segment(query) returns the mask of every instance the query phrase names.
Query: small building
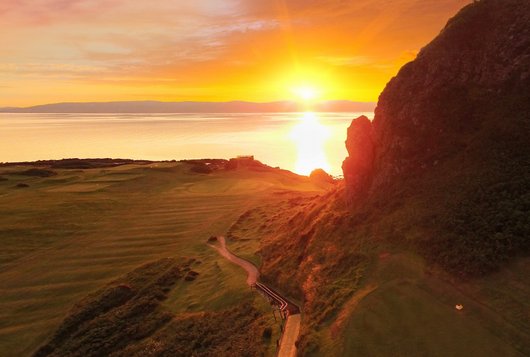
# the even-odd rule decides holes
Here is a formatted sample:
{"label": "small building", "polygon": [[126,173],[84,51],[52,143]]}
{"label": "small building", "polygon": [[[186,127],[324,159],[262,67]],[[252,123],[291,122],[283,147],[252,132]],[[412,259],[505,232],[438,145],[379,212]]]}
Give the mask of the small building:
{"label": "small building", "polygon": [[238,155],[236,158],[236,159],[241,160],[249,160],[254,161],[254,155]]}
{"label": "small building", "polygon": [[227,169],[235,169],[239,167],[244,167],[255,166],[261,163],[257,162],[254,158],[254,155],[239,155],[235,158],[231,158],[228,163],[227,165]]}

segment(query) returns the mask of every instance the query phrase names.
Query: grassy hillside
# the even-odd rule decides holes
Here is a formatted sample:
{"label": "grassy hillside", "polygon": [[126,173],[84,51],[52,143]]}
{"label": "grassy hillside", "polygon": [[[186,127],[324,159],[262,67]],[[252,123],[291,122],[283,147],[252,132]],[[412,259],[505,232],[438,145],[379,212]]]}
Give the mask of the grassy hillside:
{"label": "grassy hillside", "polygon": [[[227,262],[205,243],[209,235],[225,233],[241,214],[257,205],[285,200],[292,196],[314,195],[322,190],[305,178],[283,171],[259,167],[200,174],[189,171],[194,165],[182,163],[146,163],[82,169],[39,168],[52,172],[48,175],[26,174],[33,166],[0,166],[0,239],[3,248],[0,254],[0,354],[28,355],[50,337],[74,304],[113,280],[145,263],[167,257],[194,257],[197,261],[198,278],[190,283],[177,282],[161,304],[164,310],[172,314],[197,313],[204,311],[223,311],[253,298],[245,283],[245,274],[241,269]],[[253,251],[249,250],[244,253],[251,257]]]}
{"label": "grassy hillside", "polygon": [[56,332],[51,340],[37,351],[36,356],[69,356],[73,355],[92,356],[110,355],[115,356],[174,355],[218,356],[245,355],[252,356],[263,355],[267,350],[262,337],[266,328],[270,328],[270,317],[257,309],[251,300],[221,312],[206,312],[181,314],[176,316],[161,307],[161,302],[167,298],[167,294],[179,281],[184,280],[191,285],[189,277],[195,277],[197,262],[192,259],[179,262],[174,259],[166,258],[146,264],[84,299],[75,306]]}
{"label": "grassy hillside", "polygon": [[[443,275],[426,268],[421,258],[410,253],[386,252],[380,255],[367,284],[372,290],[364,296],[361,290],[351,298],[356,302],[344,324],[333,323],[327,335],[327,341],[336,355],[380,356],[384,355],[405,356],[420,355],[439,356],[522,356],[529,352],[528,337],[528,313],[530,306],[525,297],[530,293],[528,277],[530,260],[521,261],[492,277],[467,283],[456,282]],[[454,307],[460,303],[465,307],[460,311]],[[343,337],[337,345],[337,336]]]}
{"label": "grassy hillside", "polygon": [[[259,245],[263,278],[300,303],[303,313],[301,337],[299,345],[302,355],[315,356],[448,356],[522,356],[530,353],[530,303],[527,298],[530,293],[530,258],[518,258],[497,272],[480,278],[462,280],[460,275],[448,272],[422,257],[416,247],[408,242],[429,233],[417,225],[416,216],[422,217],[421,201],[391,208],[383,207],[378,211],[365,210],[352,215],[343,199],[343,192],[340,187],[324,196],[293,198],[275,206],[275,210],[265,207],[246,212],[230,230],[234,246]],[[464,309],[460,312],[454,307],[463,303]],[[396,238],[397,232],[409,238]]]}

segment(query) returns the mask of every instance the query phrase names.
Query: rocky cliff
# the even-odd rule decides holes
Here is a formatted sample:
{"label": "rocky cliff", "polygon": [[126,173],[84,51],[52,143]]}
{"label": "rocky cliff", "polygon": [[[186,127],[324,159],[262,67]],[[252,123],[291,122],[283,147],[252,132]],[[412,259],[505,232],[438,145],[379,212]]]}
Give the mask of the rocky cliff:
{"label": "rocky cliff", "polygon": [[[414,223],[442,232],[422,243],[437,261],[452,270],[482,272],[494,267],[499,260],[529,248],[526,236],[530,231],[528,216],[530,169],[530,0],[482,0],[469,5],[452,18],[436,39],[420,51],[416,59],[404,66],[388,84],[380,96],[372,123],[364,117],[356,118],[349,129],[346,144],[349,154],[343,165],[344,174],[349,200],[371,206],[405,205],[423,200],[431,215],[420,213],[425,219]],[[474,255],[463,261],[457,256],[468,256],[472,250]]]}
{"label": "rocky cliff", "polygon": [[342,168],[347,186],[347,192],[348,196],[359,195],[365,193],[371,182],[373,173],[374,157],[374,138],[372,122],[365,116],[361,116],[353,121],[348,129],[347,134],[346,146],[349,156],[343,162]]}
{"label": "rocky cliff", "polygon": [[[482,0],[466,7],[446,25],[441,34],[418,54],[417,59],[404,66],[396,77],[390,81],[380,96],[372,126],[368,125],[365,117],[356,118],[348,131],[348,139],[346,143],[350,157],[345,160],[344,173],[349,186],[357,186],[356,178],[364,172],[371,176],[372,165],[376,167],[373,177],[375,188],[397,177],[404,177],[417,174],[447,157],[460,154],[469,146],[469,138],[478,134],[491,119],[502,125],[517,120],[522,129],[528,129],[528,102],[530,87],[530,2],[525,0]],[[367,162],[359,167],[351,167],[350,162],[363,154],[366,162],[373,157],[374,150],[376,154],[371,165]],[[498,146],[498,141],[509,139],[500,133],[483,144]],[[367,146],[373,135],[375,139],[374,148]],[[492,117],[489,113],[504,114]],[[351,149],[362,152],[352,153]]]}

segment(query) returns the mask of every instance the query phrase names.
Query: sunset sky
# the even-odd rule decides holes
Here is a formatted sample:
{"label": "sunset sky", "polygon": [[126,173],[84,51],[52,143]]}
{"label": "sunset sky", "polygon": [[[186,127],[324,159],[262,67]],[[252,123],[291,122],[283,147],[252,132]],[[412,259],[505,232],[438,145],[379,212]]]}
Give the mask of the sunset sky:
{"label": "sunset sky", "polygon": [[291,99],[302,89],[312,89],[319,99],[346,99],[360,101],[375,101],[389,79],[442,29],[447,20],[470,0],[461,0],[173,0],[1,0],[0,8],[0,106],[21,106],[70,101],[159,100],[227,101],[232,100],[267,101]]}

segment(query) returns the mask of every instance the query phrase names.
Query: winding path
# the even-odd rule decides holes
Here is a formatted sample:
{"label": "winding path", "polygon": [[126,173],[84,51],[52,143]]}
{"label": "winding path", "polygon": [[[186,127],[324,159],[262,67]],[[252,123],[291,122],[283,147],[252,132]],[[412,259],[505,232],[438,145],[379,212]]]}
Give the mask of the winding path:
{"label": "winding path", "polygon": [[256,284],[259,277],[259,272],[257,268],[250,262],[235,255],[228,250],[226,246],[226,242],[225,237],[221,236],[217,236],[217,240],[220,244],[220,246],[214,245],[210,245],[213,247],[224,257],[234,263],[240,266],[246,270],[247,274],[247,283],[250,287]]}
{"label": "winding path", "polygon": [[217,236],[218,245],[209,244],[214,248],[224,257],[230,261],[244,268],[247,273],[247,285],[254,287],[263,294],[267,295],[270,300],[277,303],[282,312],[287,313],[287,319],[280,342],[278,353],[277,357],[296,357],[297,352],[296,343],[300,331],[301,317],[298,306],[292,303],[271,288],[262,283],[258,282],[259,275],[259,271],[252,263],[233,254],[227,249],[225,237]]}

